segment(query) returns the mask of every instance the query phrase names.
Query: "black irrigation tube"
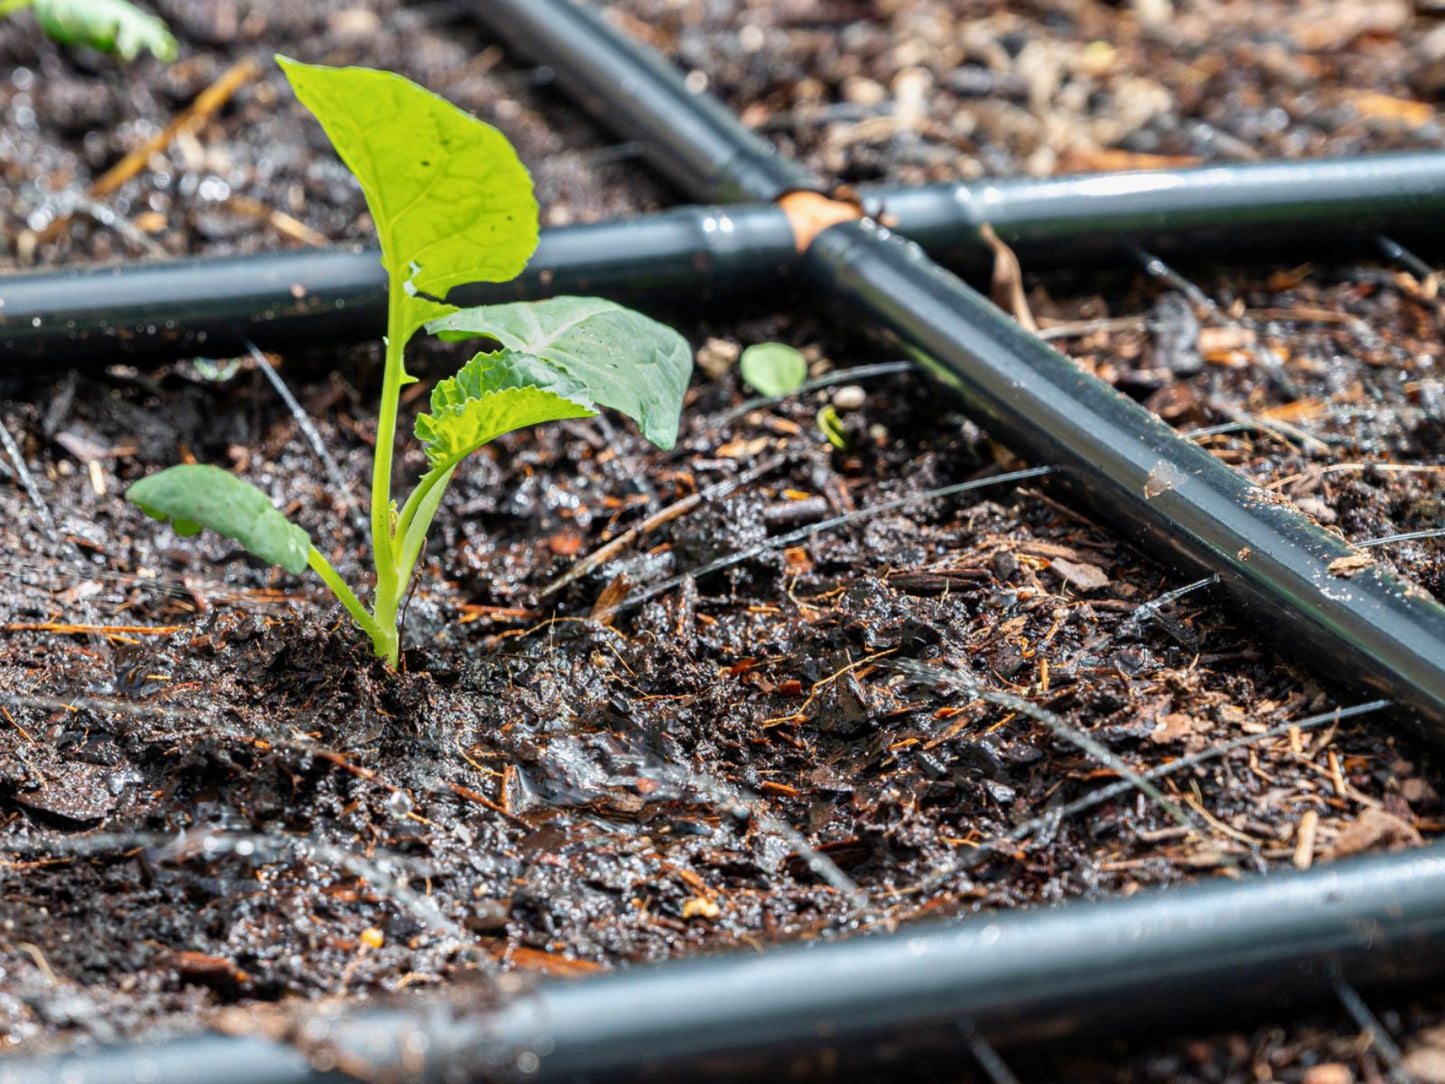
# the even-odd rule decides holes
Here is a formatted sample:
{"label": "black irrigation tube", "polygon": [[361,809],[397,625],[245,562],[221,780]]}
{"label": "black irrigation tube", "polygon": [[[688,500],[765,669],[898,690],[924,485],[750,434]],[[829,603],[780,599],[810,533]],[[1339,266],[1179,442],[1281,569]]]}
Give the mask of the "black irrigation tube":
{"label": "black irrigation tube", "polygon": [[[1400,988],[1432,978],[1445,948],[1445,849],[1434,846],[1404,854],[1352,860],[1302,873],[1272,874],[1141,893],[1130,898],[913,925],[898,933],[642,968],[591,980],[547,983],[494,1009],[459,1010],[443,1005],[355,1012],[300,1029],[319,1064],[366,1065],[370,1079],[448,1081],[523,1079],[536,1082],[756,1079],[891,1079],[929,1065],[957,1076],[959,1049],[974,1035],[1001,1049],[1165,1026],[1226,1022],[1246,1010],[1275,1011],[1332,995],[1340,982],[1359,989]],[[309,1084],[328,1079],[290,1045],[257,1037],[203,1035],[173,1042],[0,1062],[0,1084]]]}
{"label": "black irrigation tube", "polygon": [[[1445,152],[1415,152],[1307,162],[1282,162],[1065,177],[937,184],[914,189],[872,186],[857,193],[866,208],[944,263],[968,275],[986,275],[993,253],[979,232],[986,223],[1032,268],[1128,260],[1138,248],[1169,257],[1210,253],[1289,255],[1373,251],[1380,233],[1408,236],[1415,247],[1433,251],[1445,242]],[[374,249],[329,249],[119,265],[0,276],[0,377],[45,375],[60,367],[244,352],[247,338],[266,351],[375,339],[384,325],[385,283]],[[564,293],[598,294],[646,306],[727,297],[776,301],[796,279],[800,259],[785,212],[769,202],[727,207],[679,207],[643,218],[547,229],[528,271],[513,283],[458,288],[453,298],[464,304],[530,299]]]}
{"label": "black irrigation tube", "polygon": [[[379,338],[385,325],[385,277],[375,249],[333,249],[190,260],[0,276],[0,377],[124,360],[204,355],[220,358],[245,352],[248,339],[264,350],[282,350]],[[742,288],[775,297],[787,290],[799,259],[785,214],[776,206],[760,204],[725,210],[686,206],[647,217],[545,230],[529,269],[514,282],[459,287],[452,299],[467,305],[529,299],[566,293],[601,294],[623,302],[671,296],[693,298]]]}
{"label": "black irrigation tube", "polygon": [[[1293,653],[1333,679],[1360,683],[1400,701],[1430,738],[1445,744],[1445,608],[1373,564],[1345,575],[1336,563],[1356,552],[1279,497],[1258,487],[1039,340],[904,238],[865,218],[826,228],[806,249],[803,272],[819,297],[899,339],[994,435],[1032,460],[1059,468],[1055,478],[1079,503],[1172,566],[1217,574],[1227,594]],[[485,0],[472,6],[478,17],[516,48],[553,67],[565,87],[612,128],[641,140],[649,162],[680,183],[693,183],[693,197],[712,198],[734,191],[754,199],[776,199],[801,186],[797,170],[750,168],[733,171],[729,162],[756,162],[758,138],[704,93],[689,91],[681,73],[574,0]],[[683,121],[691,104],[697,122]]]}

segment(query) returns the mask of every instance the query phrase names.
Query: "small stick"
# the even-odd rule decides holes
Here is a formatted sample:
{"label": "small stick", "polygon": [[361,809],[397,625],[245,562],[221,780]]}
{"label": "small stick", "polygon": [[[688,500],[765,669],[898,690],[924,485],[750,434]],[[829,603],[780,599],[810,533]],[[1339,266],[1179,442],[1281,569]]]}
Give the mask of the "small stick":
{"label": "small stick", "polygon": [[[183,132],[194,133],[242,87],[259,75],[263,68],[250,56],[245,56],[224,71],[219,78],[197,96],[181,114],[97,178],[90,188],[90,199],[103,199],[150,167],[150,158],[170,146],[173,139]],[[39,241],[53,241],[72,220],[75,214],[61,214],[40,232]]]}
{"label": "small stick", "polygon": [[29,631],[49,632],[58,634],[155,636],[169,635],[180,631],[185,627],[180,625],[160,626],[103,625],[68,623],[47,623],[16,622],[0,626],[0,631],[10,632]]}
{"label": "small stick", "polygon": [[[210,86],[200,93],[192,103],[153,137],[128,153],[91,185],[88,195],[93,199],[103,199],[148,168],[151,157],[165,149],[172,141],[184,132],[193,133],[230,100],[233,95],[260,73],[260,66],[254,58],[246,57],[231,66]],[[53,241],[73,219],[73,213],[57,217],[39,233],[39,241]]]}

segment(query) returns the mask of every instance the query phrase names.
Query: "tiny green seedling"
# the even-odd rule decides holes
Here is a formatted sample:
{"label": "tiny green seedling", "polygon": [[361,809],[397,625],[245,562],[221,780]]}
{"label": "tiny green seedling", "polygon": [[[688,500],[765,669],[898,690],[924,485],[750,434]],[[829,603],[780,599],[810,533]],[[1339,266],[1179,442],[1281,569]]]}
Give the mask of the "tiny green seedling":
{"label": "tiny green seedling", "polygon": [[808,374],[807,363],[802,353],[790,346],[775,342],[751,345],[743,351],[739,364],[742,378],[748,385],[761,394],[771,398],[785,395],[797,390],[806,382]]}
{"label": "tiny green seedling", "polygon": [[[673,445],[693,360],[683,336],[645,316],[601,299],[572,297],[460,309],[443,301],[450,289],[467,282],[511,280],[521,272],[538,243],[538,211],[527,172],[503,134],[397,74],[367,69],[313,66],[277,57],[298,97],[316,116],[361,186],[377,230],[388,281],[388,325],[371,494],[371,540],[377,575],[369,612],[300,527],[289,522],[259,490],[216,466],[174,466],[131,485],[125,496],[154,518],[171,520],[182,536],[207,528],[232,538],[253,554],[298,575],[309,566],[320,576],[393,668],[399,659],[399,612],[444,492],[462,459],[502,434],[542,422],[595,416],[604,405],[634,418],[647,438],[663,449]],[[499,348],[477,354],[431,392],[430,411],[414,423],[430,467],[400,507],[391,498],[392,464],[401,389],[415,379],[404,369],[403,348],[422,326],[446,340],[490,338]]]}
{"label": "tiny green seedling", "polygon": [[159,60],[173,62],[177,55],[177,42],[164,21],[137,8],[126,0],[0,0],[0,18],[31,8],[40,27],[49,37],[63,45],[83,45],[116,55],[127,62],[133,60],[143,51],[148,51]]}

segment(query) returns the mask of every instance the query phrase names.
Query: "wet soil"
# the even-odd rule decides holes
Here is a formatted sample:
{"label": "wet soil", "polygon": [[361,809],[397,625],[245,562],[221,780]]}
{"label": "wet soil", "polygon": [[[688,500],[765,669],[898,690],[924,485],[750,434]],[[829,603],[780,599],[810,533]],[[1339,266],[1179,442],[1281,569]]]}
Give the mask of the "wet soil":
{"label": "wet soil", "polygon": [[[407,614],[405,674],[387,674],[316,584],[261,567],[221,538],[178,539],[118,499],[128,482],[186,457],[235,468],[296,517],[352,581],[365,581],[362,506],[372,449],[378,353],[366,348],[278,360],[342,470],[344,493],[328,484],[304,435],[254,365],[183,364],[36,379],[0,402],[40,503],[0,463],[0,1044],[19,1050],[186,1030],[228,1014],[327,998],[378,999],[470,982],[483,970],[574,975],[705,951],[845,935],[912,919],[1134,892],[1144,886],[1273,870],[1419,842],[1441,829],[1441,763],[1378,714],[1332,722],[1327,713],[1365,701],[1237,622],[1206,589],[1154,604],[1186,583],[1030,482],[997,485],[827,528],[829,518],[1019,465],[908,372],[743,410],[736,348],[774,337],[804,348],[817,375],[892,356],[820,315],[711,313],[681,321],[701,360],[676,451],[659,454],[621,423],[566,423],[497,441],[457,477]],[[1433,106],[1445,26],[1403,4],[991,4],[794,2],[756,6],[627,0],[609,13],[690,68],[786,149],[841,180],[899,180],[1355,152],[1445,143]],[[245,56],[365,63],[402,70],[505,129],[534,171],[547,223],[642,212],[678,199],[546,86],[546,73],[514,65],[454,4],[170,2],[156,4],[184,41],[175,67],[59,51],[21,18],[0,25],[0,256],[11,266],[364,239],[369,229],[360,195],[270,66],[106,199],[107,223],[73,197]],[[1185,267],[1189,284],[1132,271],[1026,278],[1031,311],[1058,346],[1186,431],[1223,458],[1358,542],[1441,525],[1445,473],[1436,281],[1395,264],[1312,265]],[[1390,1061],[1341,1011],[1206,1039],[1173,1038],[1014,1065],[1029,1080],[1382,1080]],[[1143,771],[1243,738],[1250,743],[1163,778],[1189,826],[1133,793],[1058,822],[1047,813],[1118,778],[1046,727],[966,693],[971,681],[1027,698]],[[1445,1058],[1437,1006],[1376,1005],[1421,1081]],[[702,499],[569,587],[545,593],[576,561],[647,517],[697,493]],[[1445,596],[1445,556],[1437,539],[1374,550],[1426,591]],[[652,596],[650,588],[751,546],[753,556]],[[814,418],[839,405],[849,447],[830,446]],[[787,546],[763,544],[812,524],[820,531]],[[431,374],[461,358],[427,350]]]}

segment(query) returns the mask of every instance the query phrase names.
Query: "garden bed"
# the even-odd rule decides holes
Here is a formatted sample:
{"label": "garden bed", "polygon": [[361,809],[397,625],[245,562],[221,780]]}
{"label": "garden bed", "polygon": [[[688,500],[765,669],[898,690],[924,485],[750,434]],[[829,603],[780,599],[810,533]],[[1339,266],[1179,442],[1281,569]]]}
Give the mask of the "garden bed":
{"label": "garden bed", "polygon": [[[566,423],[501,441],[459,475],[407,617],[406,675],[391,678],[316,587],[258,567],[220,538],[180,541],[117,499],[126,483],[184,456],[234,467],[296,516],[345,574],[356,573],[379,355],[369,348],[286,357],[282,366],[348,483],[340,501],[287,409],[251,364],[230,376],[193,363],[29,381],[0,406],[55,527],[7,476],[3,502],[0,783],[4,790],[0,1034],[20,1049],[185,1031],[268,1002],[385,996],[470,981],[482,958],[530,973],[574,975],[716,949],[749,949],[976,910],[1098,896],[1411,844],[1439,828],[1439,763],[1376,716],[1268,739],[1167,780],[1165,789],[1208,830],[1193,835],[1135,794],[1041,830],[979,867],[945,873],[967,851],[1115,777],[1033,720],[970,700],[946,675],[964,666],[1037,703],[1141,769],[1368,698],[1323,684],[1201,593],[1147,607],[1184,582],[1027,482],[916,505],[775,549],[621,613],[610,606],[653,583],[809,523],[1018,465],[909,373],[739,412],[736,346],[778,337],[804,348],[817,372],[891,358],[818,314],[673,313],[701,353],[677,452],[658,454],[620,425]],[[634,2],[613,12],[820,171],[861,183],[1171,162],[1353,153],[1445,142],[1428,102],[1436,24],[1391,5],[1190,5],[1159,30],[1140,30],[1156,5],[967,9],[916,3],[866,22],[861,6],[800,3],[766,11]],[[1279,268],[1184,267],[1217,311],[1196,320],[1177,286],[1129,269],[1027,280],[1029,306],[1058,346],[1183,430],[1248,420],[1254,428],[1202,437],[1216,454],[1359,542],[1439,525],[1445,469],[1435,284],[1394,265],[1316,266],[1282,253]],[[476,30],[456,5],[233,4],[160,5],[185,43],[171,70],[62,53],[20,21],[0,27],[6,136],[5,257],[52,264],[135,255],[125,233],[82,218],[47,242],[46,194],[83,186],[247,55],[396,68],[499,125],[522,149],[549,224],[649,211],[675,198]],[[368,238],[360,196],[269,65],[195,134],[177,141],[107,203],[172,256]],[[1368,1080],[1382,1057],[1342,1015],[1203,1042],[1183,1039],[1037,1073],[1079,1080],[1297,1078],[1326,1061]],[[699,491],[706,497],[570,588],[541,595],[574,561],[647,516]],[[1427,592],[1445,595],[1445,560],[1437,540],[1375,550]],[[1420,1072],[1439,1018],[1428,1005],[1392,1019]],[[813,416],[840,399],[851,451],[824,442]],[[461,358],[433,350],[432,379]]]}

